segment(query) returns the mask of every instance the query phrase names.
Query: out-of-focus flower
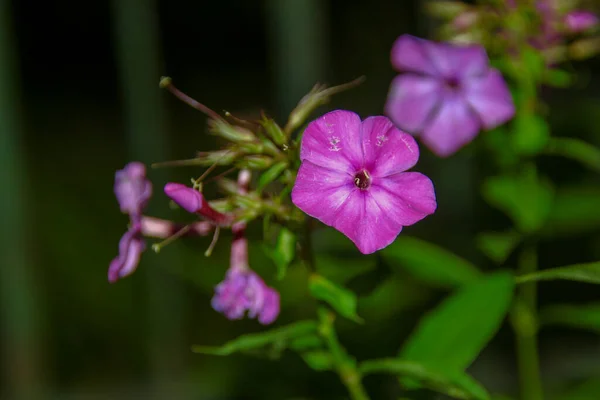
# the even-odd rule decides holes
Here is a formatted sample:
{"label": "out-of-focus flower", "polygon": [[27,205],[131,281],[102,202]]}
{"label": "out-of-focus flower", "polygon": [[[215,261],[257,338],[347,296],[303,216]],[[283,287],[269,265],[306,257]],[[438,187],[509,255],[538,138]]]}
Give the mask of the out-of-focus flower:
{"label": "out-of-focus flower", "polygon": [[144,165],[139,162],[129,162],[122,170],[118,170],[115,175],[114,192],[122,212],[130,215],[131,219],[135,220],[139,219],[152,194],[152,185],[150,181],[146,179],[146,170]]}
{"label": "out-of-focus flower", "polygon": [[391,58],[392,64],[401,74],[392,81],[385,109],[386,113],[399,128],[417,136],[436,154],[442,157],[449,156],[474,139],[481,129],[491,129],[506,122],[514,116],[515,110],[513,101],[507,86],[499,71],[490,67],[485,50],[480,46],[458,46],[449,44],[432,42],[409,35],[401,35],[392,47]]}
{"label": "out-of-focus flower", "polygon": [[597,16],[593,13],[587,11],[581,10],[573,10],[565,15],[564,19],[564,23],[566,28],[569,32],[574,34],[584,32],[598,25],[599,20]]}
{"label": "out-of-focus flower", "polygon": [[133,273],[137,268],[142,253],[145,249],[145,244],[141,236],[141,228],[140,224],[136,223],[130,227],[122,237],[119,243],[119,253],[117,257],[110,262],[108,273],[108,281],[112,283]]}
{"label": "out-of-focus flower", "polygon": [[273,289],[267,286],[259,276],[253,271],[247,268],[230,268],[224,281],[219,284],[215,289],[215,294],[211,302],[212,306],[215,310],[224,314],[228,319],[235,320],[243,318],[246,313],[249,318],[257,318],[260,323],[266,325],[272,323],[277,317],[279,313],[279,294]]}
{"label": "out-of-focus flower", "polygon": [[414,139],[409,135],[395,128],[388,118],[380,116],[368,118],[361,122],[359,115],[349,111],[337,110],[326,114],[309,124],[303,134],[300,157],[302,162],[292,193],[292,200],[296,206],[309,215],[338,230],[351,239],[362,253],[366,254],[374,252],[389,245],[405,226],[411,225],[433,213],[437,207],[433,185],[429,178],[419,173],[406,171],[415,165],[419,157],[419,149]]}
{"label": "out-of-focus flower", "polygon": [[212,208],[199,191],[182,184],[176,183],[167,183],[164,188],[164,192],[168,196],[177,204],[185,210],[191,213],[195,213],[216,224],[223,225],[227,225],[231,223],[233,218],[230,215],[221,213]]}

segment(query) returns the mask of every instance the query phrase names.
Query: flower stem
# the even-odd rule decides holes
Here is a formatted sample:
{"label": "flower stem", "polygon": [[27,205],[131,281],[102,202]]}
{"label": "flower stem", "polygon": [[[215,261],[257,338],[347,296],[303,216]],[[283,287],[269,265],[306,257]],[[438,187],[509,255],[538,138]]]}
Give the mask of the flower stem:
{"label": "flower stem", "polygon": [[[540,374],[537,335],[537,290],[535,281],[521,284],[512,313],[514,330],[516,335],[517,359],[522,400],[543,400],[543,393]],[[519,274],[529,274],[537,271],[537,255],[535,245],[527,243],[519,258]]]}
{"label": "flower stem", "polygon": [[362,383],[362,377],[356,366],[356,362],[346,351],[339,342],[333,324],[336,315],[323,307],[318,310],[320,323],[319,332],[324,339],[331,353],[333,360],[335,369],[339,376],[342,382],[346,387],[352,400],[368,400],[370,399]]}

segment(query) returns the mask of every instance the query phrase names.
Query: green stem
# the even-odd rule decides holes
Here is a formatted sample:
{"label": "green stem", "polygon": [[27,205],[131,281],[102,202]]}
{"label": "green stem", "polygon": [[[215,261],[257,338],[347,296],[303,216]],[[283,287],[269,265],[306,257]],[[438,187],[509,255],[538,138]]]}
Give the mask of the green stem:
{"label": "green stem", "polygon": [[[521,284],[512,314],[516,337],[517,357],[522,400],[543,400],[543,394],[540,373],[537,337],[537,291],[536,282]],[[529,274],[537,271],[537,258],[536,247],[532,244],[527,244],[519,257],[519,274]]]}
{"label": "green stem", "polygon": [[319,332],[324,339],[332,355],[336,371],[340,377],[341,381],[346,387],[352,400],[368,400],[370,399],[362,383],[362,377],[356,365],[356,361],[349,355],[339,342],[333,323],[335,319],[335,315],[331,312],[324,308],[320,308],[318,311],[320,323]]}

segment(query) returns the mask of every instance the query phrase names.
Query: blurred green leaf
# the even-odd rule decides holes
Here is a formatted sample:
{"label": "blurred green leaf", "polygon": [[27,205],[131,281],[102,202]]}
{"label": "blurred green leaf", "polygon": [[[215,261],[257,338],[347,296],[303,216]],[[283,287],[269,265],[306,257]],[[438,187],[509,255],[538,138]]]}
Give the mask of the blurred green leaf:
{"label": "blurred green leaf", "polygon": [[321,350],[319,351],[310,351],[302,353],[301,356],[308,365],[313,369],[317,371],[323,371],[332,369],[334,364],[333,359],[331,355],[328,351]]}
{"label": "blurred green leaf", "polygon": [[554,87],[560,88],[564,88],[568,87],[573,84],[576,76],[564,70],[553,68],[551,69],[545,69],[543,73],[543,82],[548,85]]}
{"label": "blurred green leaf", "polygon": [[[525,66],[525,71],[521,70],[520,75],[522,78],[527,79],[533,82],[540,81],[546,69],[546,63],[542,55],[538,50],[528,47],[524,47],[521,52],[522,58],[522,64],[524,68]],[[525,76],[524,71],[527,75]]]}
{"label": "blurred green leaf", "polygon": [[362,315],[368,315],[370,321],[384,320],[399,314],[407,310],[423,304],[430,299],[433,291],[427,290],[413,281],[404,277],[395,276],[380,283],[369,295],[360,297],[358,303],[358,309]]}
{"label": "blurred green leaf", "polygon": [[315,334],[313,335],[301,336],[290,341],[289,348],[296,351],[302,351],[319,349],[323,347],[323,340],[320,335]]}
{"label": "blurred green leaf", "polygon": [[539,316],[540,320],[543,325],[559,325],[577,328],[594,331],[600,333],[600,303],[594,303],[590,304],[557,304],[548,306],[542,309]]}
{"label": "blurred green leaf", "polygon": [[483,196],[489,204],[503,211],[511,218],[521,231],[527,233],[535,231],[539,229],[545,221],[549,214],[552,204],[553,196],[553,192],[552,188],[548,182],[539,180],[529,174],[522,175],[513,177],[509,176],[502,176],[490,177],[484,182],[483,189]]}
{"label": "blurred green leaf", "polygon": [[552,400],[597,400],[599,396],[600,390],[600,377],[596,376],[582,383],[576,385],[567,390],[563,393],[551,397]]}
{"label": "blurred green leaf", "polygon": [[290,230],[284,227],[282,227],[279,232],[275,248],[271,250],[267,250],[267,253],[276,265],[277,269],[277,279],[281,280],[285,277],[288,267],[293,260],[295,255],[297,240],[296,235]]}
{"label": "blurred green leaf", "polygon": [[544,270],[529,274],[527,274],[516,277],[516,283],[520,284],[523,283],[535,281],[552,280],[568,280],[596,284],[600,284],[600,262],[594,262],[592,263],[577,264],[568,266],[549,269]]}
{"label": "blurred green leaf", "polygon": [[554,199],[550,213],[546,222],[541,232],[544,236],[556,237],[557,236],[567,236],[586,232],[600,227],[600,213],[598,213],[598,204],[600,204],[600,186],[590,186],[588,187],[578,187],[566,188],[558,190]]}
{"label": "blurred green leaf", "polygon": [[319,274],[330,280],[339,284],[343,284],[351,279],[375,269],[377,260],[375,256],[369,256],[358,258],[347,258],[335,257],[322,254],[316,255],[316,269]]}
{"label": "blurred green leaf", "polygon": [[594,171],[600,172],[600,149],[593,145],[576,138],[562,137],[553,137],[555,138],[550,138],[544,151],[547,154],[560,156],[574,160],[584,165]]}
{"label": "blurred green leaf", "polygon": [[294,323],[287,326],[263,332],[243,335],[218,347],[204,346],[196,345],[192,346],[192,351],[198,353],[224,356],[239,352],[264,349],[271,345],[279,346],[288,343],[292,340],[301,337],[313,335],[317,332],[317,323],[314,321],[307,320]]}
{"label": "blurred green leaf", "polygon": [[314,297],[327,303],[337,312],[341,315],[349,319],[359,323],[363,323],[363,319],[358,316],[356,312],[357,304],[357,299],[355,294],[351,291],[336,284],[317,274],[313,274],[309,279],[309,290]]}
{"label": "blurred green leaf", "polygon": [[266,186],[278,178],[287,167],[288,165],[287,161],[282,161],[277,163],[276,163],[267,170],[263,172],[260,176],[257,187],[257,191],[262,191]]}
{"label": "blurred green leaf", "polygon": [[513,231],[507,231],[505,232],[483,232],[477,235],[476,239],[478,248],[489,258],[498,264],[502,264],[510,255],[519,243],[522,237],[520,233]]}
{"label": "blurred green leaf", "polygon": [[448,395],[456,398],[486,400],[491,398],[483,387],[469,376],[462,372],[454,372],[451,376],[442,374],[434,368],[416,362],[397,359],[379,359],[365,361],[359,364],[359,371],[364,375],[379,373],[387,373],[414,380],[419,382],[422,386]]}
{"label": "blurred green leaf", "polygon": [[498,272],[487,276],[476,282],[462,287],[454,294],[445,299],[439,306],[423,318],[403,347],[400,353],[402,359],[414,361],[433,366],[442,373],[449,374],[464,370],[478,355],[499,328],[507,312],[513,296],[514,278],[509,272]]}
{"label": "blurred green leaf", "polygon": [[534,114],[521,113],[514,119],[513,126],[512,144],[514,148],[518,153],[526,155],[535,155],[542,151],[546,146],[550,135],[549,126],[543,118]]}
{"label": "blurred green leaf", "polygon": [[395,268],[400,267],[407,270],[416,277],[426,282],[437,286],[448,287],[462,285],[476,281],[481,275],[474,265],[452,253],[438,246],[412,237],[403,236],[396,239],[396,241],[381,251],[380,254],[390,267]]}

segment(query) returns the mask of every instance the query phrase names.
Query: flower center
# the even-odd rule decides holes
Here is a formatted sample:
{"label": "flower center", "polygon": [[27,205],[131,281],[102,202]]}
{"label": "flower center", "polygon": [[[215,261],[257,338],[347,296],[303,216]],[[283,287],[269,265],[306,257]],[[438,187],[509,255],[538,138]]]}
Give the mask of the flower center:
{"label": "flower center", "polygon": [[447,78],[446,78],[445,82],[448,88],[453,89],[457,89],[460,85],[459,79],[456,77],[449,77]]}
{"label": "flower center", "polygon": [[362,170],[355,174],[354,181],[355,185],[361,190],[365,190],[369,188],[371,183],[371,179],[370,176],[366,170]]}

